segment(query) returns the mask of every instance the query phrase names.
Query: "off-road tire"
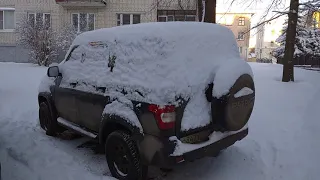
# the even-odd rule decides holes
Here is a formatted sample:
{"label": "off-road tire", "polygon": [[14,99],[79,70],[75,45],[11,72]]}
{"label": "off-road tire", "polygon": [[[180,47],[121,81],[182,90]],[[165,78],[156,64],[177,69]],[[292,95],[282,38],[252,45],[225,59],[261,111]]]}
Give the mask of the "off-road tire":
{"label": "off-road tire", "polygon": [[[129,134],[123,131],[113,131],[107,138],[105,145],[106,157],[109,169],[112,175],[116,178],[120,180],[145,180],[147,177],[148,167],[142,164],[140,158],[139,152],[136,143],[131,138]],[[127,158],[129,163],[129,167],[128,172],[125,176],[118,172],[116,165],[115,167],[115,162],[118,155],[114,153],[117,143],[121,143],[123,146],[125,154],[125,158]]]}
{"label": "off-road tire", "polygon": [[59,133],[63,131],[63,128],[58,125],[56,113],[51,110],[47,102],[41,102],[39,106],[39,119],[41,128],[45,130],[47,135],[50,136],[56,136],[58,132]]}

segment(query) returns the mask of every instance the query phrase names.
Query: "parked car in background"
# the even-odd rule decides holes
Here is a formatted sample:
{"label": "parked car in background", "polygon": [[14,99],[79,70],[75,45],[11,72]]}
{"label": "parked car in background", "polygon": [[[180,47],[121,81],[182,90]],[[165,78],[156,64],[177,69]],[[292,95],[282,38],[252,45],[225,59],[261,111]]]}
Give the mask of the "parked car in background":
{"label": "parked car in background", "polygon": [[203,23],[176,22],[174,23],[149,23],[96,30],[79,35],[74,41],[64,61],[57,66],[50,67],[39,88],[38,96],[40,124],[47,134],[53,136],[67,128],[75,130],[79,133],[97,140],[100,144],[104,145],[109,168],[113,176],[119,179],[144,179],[147,174],[148,166],[153,165],[167,168],[184,161],[190,161],[208,156],[216,156],[219,152],[245,137],[249,133],[247,124],[254,106],[255,90],[252,72],[250,66],[240,58],[239,52],[232,32],[223,26]]}

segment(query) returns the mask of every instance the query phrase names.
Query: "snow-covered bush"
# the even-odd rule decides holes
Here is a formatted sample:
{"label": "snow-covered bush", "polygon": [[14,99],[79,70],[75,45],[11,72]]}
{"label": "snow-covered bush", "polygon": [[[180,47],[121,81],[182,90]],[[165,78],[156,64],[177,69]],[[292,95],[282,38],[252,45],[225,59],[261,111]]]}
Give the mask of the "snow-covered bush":
{"label": "snow-covered bush", "polygon": [[27,16],[23,16],[19,21],[17,31],[19,35],[18,38],[18,43],[30,51],[29,56],[29,61],[37,64],[41,66],[49,66],[53,62],[55,62],[58,57],[59,53],[65,53],[68,49],[77,34],[71,26],[63,26],[66,27],[58,32],[53,30],[49,23],[45,23],[45,22],[28,18]]}
{"label": "snow-covered bush", "polygon": [[79,33],[71,26],[69,25],[65,25],[63,29],[58,33],[57,34],[57,45],[59,49],[59,50],[66,51],[67,51],[75,38]]}
{"label": "snow-covered bush", "polygon": [[27,16],[23,16],[19,22],[17,30],[19,35],[18,38],[18,43],[26,48],[30,50],[30,62],[35,63],[42,66],[48,66],[57,55],[57,46],[55,37],[55,33],[49,25],[42,21],[37,21],[34,19],[30,19],[29,20]]}

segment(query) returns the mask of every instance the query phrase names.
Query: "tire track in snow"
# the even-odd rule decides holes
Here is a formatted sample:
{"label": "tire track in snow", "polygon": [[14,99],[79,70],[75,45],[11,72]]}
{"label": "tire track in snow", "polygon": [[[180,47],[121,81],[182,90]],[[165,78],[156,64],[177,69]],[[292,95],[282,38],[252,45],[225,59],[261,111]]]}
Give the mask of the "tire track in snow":
{"label": "tire track in snow", "polygon": [[28,162],[24,156],[25,156],[25,155],[16,151],[12,148],[6,148],[7,154],[13,159],[27,167],[29,167],[29,166]]}

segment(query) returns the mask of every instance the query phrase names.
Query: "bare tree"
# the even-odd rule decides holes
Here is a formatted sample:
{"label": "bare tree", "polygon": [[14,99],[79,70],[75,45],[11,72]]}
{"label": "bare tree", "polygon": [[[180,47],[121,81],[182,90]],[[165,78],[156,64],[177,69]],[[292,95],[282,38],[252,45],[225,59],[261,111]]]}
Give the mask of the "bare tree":
{"label": "bare tree", "polygon": [[80,33],[76,31],[73,27],[67,24],[65,25],[64,25],[62,29],[61,29],[59,33],[57,33],[57,37],[56,38],[57,46],[60,52],[61,51],[66,52],[69,48],[76,36],[80,34]]}
{"label": "bare tree", "polygon": [[[52,29],[49,23],[41,21],[36,21],[36,19],[31,19],[24,15],[20,20],[18,24],[17,31],[19,35],[18,38],[18,43],[30,51],[29,56],[29,62],[37,64],[41,66],[49,66],[53,62],[57,62],[58,55],[66,52],[77,34],[75,30],[69,25],[64,26],[64,28],[57,32]],[[41,17],[37,19],[42,19]]]}
{"label": "bare tree", "polygon": [[320,0],[313,0],[303,3],[299,4],[299,0],[290,0],[290,10],[287,12],[275,11],[278,13],[270,19],[269,20],[265,20],[269,12],[274,9],[278,9],[278,6],[283,5],[284,0],[272,0],[261,19],[263,22],[258,24],[257,26],[254,26],[251,30],[265,23],[273,20],[284,15],[288,14],[289,18],[288,22],[288,26],[286,34],[285,46],[283,62],[283,74],[282,81],[285,82],[294,81],[294,68],[293,59],[295,51],[295,43],[296,35],[297,23],[298,19],[299,5],[303,5],[309,9],[318,10],[320,6]]}
{"label": "bare tree", "polygon": [[30,50],[29,56],[29,61],[33,63],[37,63],[39,65],[44,66],[48,66],[53,60],[57,55],[57,48],[55,40],[55,34],[49,24],[42,21],[37,21],[37,23],[35,19],[30,19],[26,16],[23,16],[19,22],[17,30],[19,35],[18,38],[18,43],[26,48]]}
{"label": "bare tree", "polygon": [[216,0],[198,0],[197,4],[198,6],[198,15],[199,21],[211,23],[216,23]]}
{"label": "bare tree", "polygon": [[291,0],[290,3],[290,9],[289,13],[288,26],[286,36],[286,40],[284,57],[283,66],[283,72],[282,81],[285,82],[294,81],[294,68],[293,60],[295,49],[295,45],[296,33],[298,17],[299,5],[299,0]]}

